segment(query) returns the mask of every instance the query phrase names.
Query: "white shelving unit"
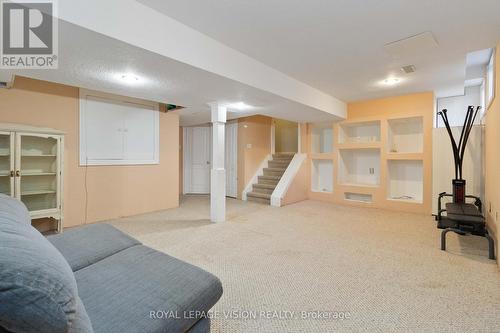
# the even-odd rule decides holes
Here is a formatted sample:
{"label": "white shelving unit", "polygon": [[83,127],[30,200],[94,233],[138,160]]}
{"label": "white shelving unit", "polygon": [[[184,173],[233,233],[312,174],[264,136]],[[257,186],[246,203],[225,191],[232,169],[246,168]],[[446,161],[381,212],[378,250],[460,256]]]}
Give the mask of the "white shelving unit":
{"label": "white shelving unit", "polygon": [[11,196],[13,189],[13,184],[11,184],[11,179],[10,179],[12,167],[11,166],[11,151],[13,143],[11,139],[11,132],[0,132],[0,193],[5,194]]}
{"label": "white shelving unit", "polygon": [[311,138],[311,153],[333,153],[333,128],[332,123],[312,123]]}
{"label": "white shelving unit", "polygon": [[389,153],[423,153],[423,117],[412,117],[408,118],[392,119],[388,120],[388,144],[387,148]]}
{"label": "white shelving unit", "polygon": [[343,144],[348,143],[371,143],[380,142],[381,133],[380,130],[380,121],[369,121],[365,122],[361,122],[345,123],[339,126],[339,143]]}
{"label": "white shelving unit", "polygon": [[333,161],[325,159],[312,159],[311,186],[311,190],[314,192],[332,193],[333,189]]}
{"label": "white shelving unit", "polygon": [[24,125],[8,124],[0,124],[0,192],[19,199],[26,205],[33,219],[42,218],[53,218],[58,221],[58,231],[62,231],[62,221],[63,217],[62,202],[63,157],[64,137],[61,131],[38,128]]}
{"label": "white shelving unit", "polygon": [[406,202],[422,203],[423,199],[423,162],[420,160],[388,160],[388,200],[396,200]]}
{"label": "white shelving unit", "polygon": [[378,186],[380,182],[380,149],[341,149],[339,152],[339,183],[343,185],[362,186],[372,186],[370,187]]}

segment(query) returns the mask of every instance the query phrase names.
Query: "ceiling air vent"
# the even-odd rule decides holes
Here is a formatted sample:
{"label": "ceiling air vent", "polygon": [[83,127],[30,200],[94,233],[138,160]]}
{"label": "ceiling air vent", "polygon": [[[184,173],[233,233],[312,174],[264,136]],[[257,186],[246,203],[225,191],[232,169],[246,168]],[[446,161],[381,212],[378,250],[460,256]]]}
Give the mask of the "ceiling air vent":
{"label": "ceiling air vent", "polygon": [[412,73],[416,71],[416,67],[413,65],[409,65],[401,67],[401,69],[404,73],[408,74]]}

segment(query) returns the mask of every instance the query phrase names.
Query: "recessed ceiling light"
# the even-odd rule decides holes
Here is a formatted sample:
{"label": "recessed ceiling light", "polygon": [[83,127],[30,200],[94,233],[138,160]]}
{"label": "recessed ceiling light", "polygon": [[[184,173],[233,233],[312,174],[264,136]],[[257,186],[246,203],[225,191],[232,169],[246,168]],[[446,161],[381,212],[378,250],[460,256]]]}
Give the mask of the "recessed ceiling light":
{"label": "recessed ceiling light", "polygon": [[126,83],[129,84],[134,84],[139,82],[139,77],[136,76],[132,74],[122,74],[121,76],[121,80]]}
{"label": "recessed ceiling light", "polygon": [[241,110],[239,111],[247,110],[253,108],[252,106],[247,104],[243,102],[239,102],[235,103],[229,104],[227,106],[228,109],[232,109]]}
{"label": "recessed ceiling light", "polygon": [[392,86],[397,84],[401,82],[402,81],[398,78],[392,77],[393,78],[388,78],[383,80],[381,83],[384,85],[388,86]]}

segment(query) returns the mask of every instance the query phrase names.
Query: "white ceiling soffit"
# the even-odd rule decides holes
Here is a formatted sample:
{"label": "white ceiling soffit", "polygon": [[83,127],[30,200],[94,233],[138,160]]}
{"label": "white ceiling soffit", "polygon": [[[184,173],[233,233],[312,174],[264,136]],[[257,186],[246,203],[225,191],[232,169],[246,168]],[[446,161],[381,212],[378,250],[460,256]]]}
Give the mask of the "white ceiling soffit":
{"label": "white ceiling soffit", "polygon": [[[217,101],[231,103],[242,101],[254,107],[246,112],[230,112],[227,118],[231,119],[254,114],[261,114],[298,122],[317,121],[337,121],[339,117],[244,84],[194,67],[186,64],[97,33],[60,20],[59,31],[59,68],[55,70],[1,70],[2,76],[9,77],[13,74],[114,94],[154,101],[185,106],[186,108],[175,112],[181,115],[181,125],[185,126],[202,124],[210,121],[210,113],[207,101]],[[130,73],[139,79],[131,85],[121,79],[122,75]]]}
{"label": "white ceiling soffit", "polygon": [[[435,91],[438,96],[463,94],[465,75],[466,53],[495,46],[500,39],[500,0],[418,0],[413,1],[391,0],[377,1],[355,0],[289,0],[285,1],[247,0],[138,0],[189,26],[286,74],[345,101],[351,101],[389,96],[422,91]],[[432,33],[439,46],[396,59],[389,55],[384,48],[386,44],[426,32]],[[390,75],[400,77],[399,84],[388,87],[378,84]],[[403,74],[400,68],[407,65],[416,65],[416,73]]]}
{"label": "white ceiling soffit", "polygon": [[133,0],[59,0],[59,17],[64,20],[77,25],[172,59],[241,83],[282,97],[342,118],[346,117],[346,104],[334,97],[288,76],[185,25],[151,8]]}

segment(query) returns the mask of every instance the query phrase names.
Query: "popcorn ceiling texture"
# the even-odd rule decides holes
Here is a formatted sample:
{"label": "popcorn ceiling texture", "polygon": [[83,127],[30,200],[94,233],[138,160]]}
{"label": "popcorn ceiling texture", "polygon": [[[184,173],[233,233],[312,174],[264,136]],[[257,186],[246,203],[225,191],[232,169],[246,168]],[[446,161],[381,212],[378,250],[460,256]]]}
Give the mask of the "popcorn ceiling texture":
{"label": "popcorn ceiling texture", "polygon": [[[217,317],[212,320],[212,332],[438,332],[450,331],[471,332],[497,332],[500,326],[500,273],[495,262],[487,259],[486,239],[472,236],[458,238],[454,233],[448,236],[448,252],[439,251],[439,233],[431,216],[343,206],[315,201],[305,201],[280,208],[229,199],[227,203],[227,222],[216,224],[209,223],[209,200],[207,196],[189,196],[183,198],[180,208],[110,221],[113,225],[130,234],[151,247],[206,269],[219,277],[224,285],[224,294],[213,310]],[[350,314],[350,319],[300,319],[300,311],[344,312]],[[259,311],[297,311],[298,319],[266,319]],[[252,311],[258,315],[256,319],[232,319],[224,317],[224,312],[233,311]]]}

